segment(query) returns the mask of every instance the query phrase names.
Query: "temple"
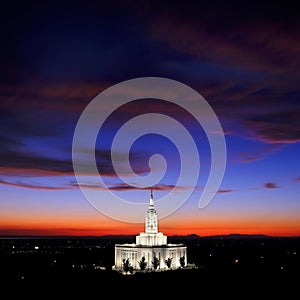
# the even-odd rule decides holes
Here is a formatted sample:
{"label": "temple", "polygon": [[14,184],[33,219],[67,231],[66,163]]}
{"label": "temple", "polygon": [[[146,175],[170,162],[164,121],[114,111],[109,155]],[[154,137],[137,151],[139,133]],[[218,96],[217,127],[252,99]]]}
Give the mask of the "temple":
{"label": "temple", "polygon": [[136,236],[136,244],[115,244],[115,262],[114,269],[122,271],[124,268],[124,264],[127,259],[127,265],[129,264],[132,270],[156,270],[175,269],[183,267],[187,264],[187,247],[182,244],[171,244],[167,243],[167,236],[158,231],[158,215],[154,206],[153,193],[151,189],[150,197],[150,201],[148,209],[146,212],[145,225],[145,232],[141,232],[140,235]]}

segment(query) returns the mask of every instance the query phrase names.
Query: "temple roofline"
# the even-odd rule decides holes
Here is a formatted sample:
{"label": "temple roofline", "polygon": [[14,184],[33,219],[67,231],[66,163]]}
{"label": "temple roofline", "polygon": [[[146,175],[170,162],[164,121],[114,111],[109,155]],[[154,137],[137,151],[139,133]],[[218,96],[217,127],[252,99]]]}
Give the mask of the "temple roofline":
{"label": "temple roofline", "polygon": [[155,245],[151,246],[135,244],[115,244],[115,247],[126,248],[159,248],[173,248],[184,247],[188,247],[185,244],[181,243],[179,244],[173,244]]}

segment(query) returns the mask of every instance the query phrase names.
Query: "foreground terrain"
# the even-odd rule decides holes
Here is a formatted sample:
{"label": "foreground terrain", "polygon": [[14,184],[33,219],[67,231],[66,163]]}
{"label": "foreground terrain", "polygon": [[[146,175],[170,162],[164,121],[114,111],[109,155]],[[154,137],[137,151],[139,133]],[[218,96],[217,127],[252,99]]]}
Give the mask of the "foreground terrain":
{"label": "foreground terrain", "polygon": [[[131,291],[148,286],[163,286],[166,291],[171,290],[175,288],[182,291],[186,290],[205,289],[212,287],[212,291],[216,292],[214,286],[224,285],[232,292],[236,286],[243,286],[250,291],[262,289],[275,292],[279,289],[290,291],[296,287],[296,280],[299,276],[300,256],[300,238],[274,238],[263,236],[239,236],[235,235],[203,238],[193,235],[185,237],[170,237],[169,242],[184,242],[188,247],[188,262],[195,268],[161,272],[138,272],[133,275],[124,275],[111,270],[114,263],[114,243],[131,242],[132,236],[117,236],[74,238],[70,237],[60,238],[1,238],[0,243],[0,278],[3,287],[8,286],[22,287],[24,292],[27,288],[32,291],[36,286],[46,288],[50,291],[59,290],[69,291],[71,293],[81,290],[92,292],[100,292],[110,288],[111,284],[117,286],[115,293],[120,292],[124,289]],[[15,292],[21,291],[16,288]]]}

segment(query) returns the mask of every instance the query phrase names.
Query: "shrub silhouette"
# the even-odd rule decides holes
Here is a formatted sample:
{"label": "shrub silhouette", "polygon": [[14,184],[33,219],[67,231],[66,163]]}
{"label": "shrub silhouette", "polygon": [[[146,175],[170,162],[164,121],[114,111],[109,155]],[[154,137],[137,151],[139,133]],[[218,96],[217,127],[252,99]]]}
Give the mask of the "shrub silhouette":
{"label": "shrub silhouette", "polygon": [[146,263],[145,258],[144,255],[138,263],[141,270],[145,270],[145,269],[147,265],[147,261]]}
{"label": "shrub silhouette", "polygon": [[165,264],[166,264],[168,268],[171,268],[172,262],[172,258],[169,258],[165,260]]}
{"label": "shrub silhouette", "polygon": [[152,262],[153,268],[156,270],[158,267],[160,263],[158,258],[155,256],[154,257],[154,258]]}

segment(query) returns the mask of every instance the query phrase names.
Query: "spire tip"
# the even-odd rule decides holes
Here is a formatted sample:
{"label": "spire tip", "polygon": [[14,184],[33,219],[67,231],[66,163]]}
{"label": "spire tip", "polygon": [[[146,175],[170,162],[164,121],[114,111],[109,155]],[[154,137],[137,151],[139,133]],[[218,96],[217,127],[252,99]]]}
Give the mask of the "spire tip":
{"label": "spire tip", "polygon": [[154,205],[153,194],[153,188],[151,188],[150,197],[150,205],[153,206]]}

